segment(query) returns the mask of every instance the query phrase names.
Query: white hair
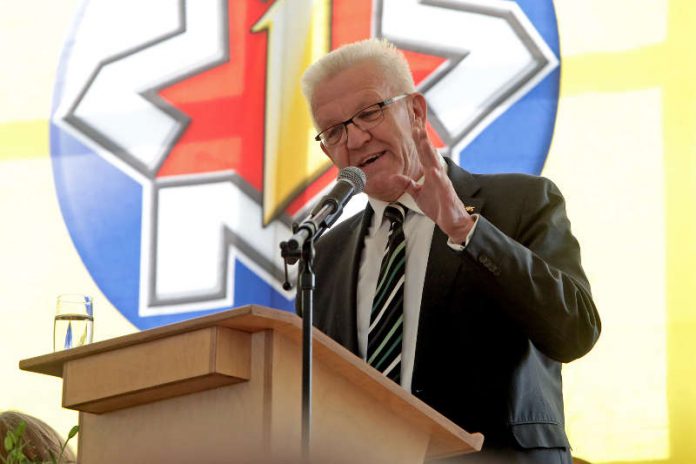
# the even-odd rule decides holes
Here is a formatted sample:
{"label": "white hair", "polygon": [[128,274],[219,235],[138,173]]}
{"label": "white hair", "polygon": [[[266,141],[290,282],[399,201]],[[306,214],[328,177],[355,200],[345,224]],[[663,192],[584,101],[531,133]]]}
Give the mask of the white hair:
{"label": "white hair", "polygon": [[310,105],[315,89],[324,81],[358,64],[367,62],[374,63],[383,73],[396,92],[411,93],[416,91],[412,74],[405,56],[391,43],[385,39],[370,38],[342,46],[330,52],[311,65],[305,72],[301,80],[302,91]]}

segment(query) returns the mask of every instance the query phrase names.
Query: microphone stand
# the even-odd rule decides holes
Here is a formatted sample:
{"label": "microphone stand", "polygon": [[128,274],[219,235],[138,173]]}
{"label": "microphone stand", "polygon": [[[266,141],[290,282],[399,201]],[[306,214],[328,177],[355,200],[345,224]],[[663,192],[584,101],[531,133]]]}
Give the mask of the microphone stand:
{"label": "microphone stand", "polygon": [[312,356],[313,296],[315,285],[315,275],[313,267],[314,253],[314,240],[307,240],[303,246],[300,266],[299,281],[301,292],[300,306],[303,320],[303,352],[302,391],[302,453],[304,462],[309,463],[310,459],[309,455],[311,434],[311,403],[312,381]]}
{"label": "microphone stand", "polygon": [[[346,180],[351,191],[344,191],[341,198],[326,197],[324,203],[300,224],[293,224],[293,236],[288,240],[280,243],[281,255],[284,259],[285,279],[282,287],[286,290],[293,288],[288,279],[287,267],[300,261],[298,281],[299,311],[303,320],[302,347],[302,455],[304,464],[310,462],[311,423],[312,359],[313,299],[315,285],[314,258],[315,254],[314,243],[330,226],[334,224],[343,211],[343,206],[353,194],[362,191],[365,181],[364,173],[353,167],[357,171],[358,185],[351,181],[350,174]],[[339,180],[343,179],[339,173]]]}
{"label": "microphone stand", "polygon": [[311,424],[312,362],[313,293],[315,288],[314,255],[314,243],[316,230],[298,230],[298,226],[294,223],[293,228],[294,235],[290,240],[281,242],[281,255],[285,262],[285,281],[282,288],[289,290],[292,286],[288,281],[287,266],[294,264],[299,260],[299,311],[303,319],[302,342],[302,425],[301,433],[302,455],[303,462],[309,463],[310,458]]}

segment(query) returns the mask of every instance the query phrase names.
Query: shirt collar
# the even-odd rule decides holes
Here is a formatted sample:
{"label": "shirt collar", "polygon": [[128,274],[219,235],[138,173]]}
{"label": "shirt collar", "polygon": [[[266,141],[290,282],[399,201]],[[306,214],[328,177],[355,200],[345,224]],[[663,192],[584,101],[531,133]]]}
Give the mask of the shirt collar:
{"label": "shirt collar", "polygon": [[[425,215],[418,206],[416,202],[410,194],[405,191],[396,201],[388,202],[371,197],[368,196],[368,201],[374,212],[373,223],[378,225],[382,223],[384,211],[389,204],[398,202],[405,206],[407,209],[421,215]],[[447,165],[443,156],[440,155],[439,159],[442,166],[447,170]],[[424,181],[424,177],[422,176],[416,182],[421,185]]]}

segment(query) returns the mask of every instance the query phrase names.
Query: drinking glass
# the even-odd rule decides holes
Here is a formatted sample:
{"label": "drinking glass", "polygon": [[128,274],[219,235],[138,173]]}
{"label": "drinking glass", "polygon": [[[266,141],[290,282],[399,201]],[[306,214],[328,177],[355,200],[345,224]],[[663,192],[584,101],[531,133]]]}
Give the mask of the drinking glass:
{"label": "drinking glass", "polygon": [[58,296],[57,300],[56,313],[54,321],[54,351],[58,351],[84,345],[92,342],[93,332],[93,306],[92,297],[78,294],[66,294]]}

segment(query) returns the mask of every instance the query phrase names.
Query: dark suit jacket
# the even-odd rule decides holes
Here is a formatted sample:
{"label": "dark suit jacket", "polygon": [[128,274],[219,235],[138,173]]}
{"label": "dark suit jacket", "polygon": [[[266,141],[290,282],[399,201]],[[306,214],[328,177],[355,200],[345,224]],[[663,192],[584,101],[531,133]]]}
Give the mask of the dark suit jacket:
{"label": "dark suit jacket", "polygon": [[[485,447],[520,446],[524,448],[569,446],[565,433],[561,379],[561,363],[572,361],[590,350],[600,334],[600,320],[591,297],[589,284],[581,267],[579,245],[571,233],[561,193],[553,183],[543,178],[517,174],[471,175],[448,160],[448,170],[455,189],[465,205],[475,207],[480,216],[474,235],[464,251],[458,252],[448,248],[446,235],[436,226],[434,230],[423,291],[412,385],[412,393],[470,432],[483,432],[486,436]],[[317,242],[316,253],[315,326],[358,355],[356,309],[356,285],[364,236],[369,226],[373,210],[368,206],[366,210],[336,226]]]}

